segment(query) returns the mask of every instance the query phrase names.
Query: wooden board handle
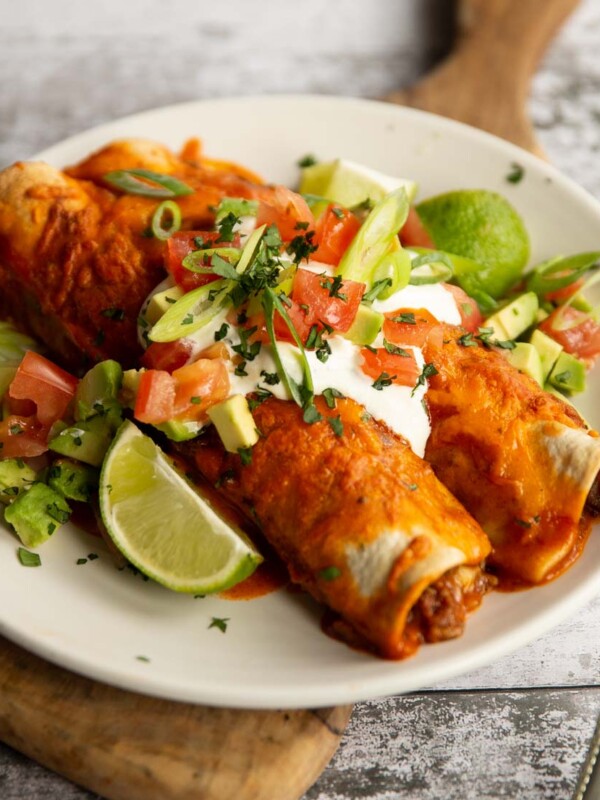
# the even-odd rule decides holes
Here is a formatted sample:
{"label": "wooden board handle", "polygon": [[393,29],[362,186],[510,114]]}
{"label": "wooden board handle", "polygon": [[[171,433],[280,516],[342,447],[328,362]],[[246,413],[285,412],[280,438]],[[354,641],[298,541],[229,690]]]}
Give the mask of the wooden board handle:
{"label": "wooden board handle", "polygon": [[317,779],[336,749],[353,707],[348,706],[312,711],[261,711],[208,708],[138,695],[97,683],[53,666],[0,637],[0,739],[56,772],[112,800],[297,800]]}
{"label": "wooden board handle", "polygon": [[526,106],[530,82],[536,67],[547,46],[569,14],[576,8],[580,0],[459,0],[458,37],[453,53],[424,79],[408,90],[394,93],[387,98],[391,101],[413,106],[459,120],[488,131],[536,152],[541,152],[526,113]]}

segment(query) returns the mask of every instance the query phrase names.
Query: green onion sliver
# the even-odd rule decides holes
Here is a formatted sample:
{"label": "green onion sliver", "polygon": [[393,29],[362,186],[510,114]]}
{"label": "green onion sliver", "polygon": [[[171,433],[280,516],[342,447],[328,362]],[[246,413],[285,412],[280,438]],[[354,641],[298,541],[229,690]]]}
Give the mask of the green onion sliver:
{"label": "green onion sliver", "polygon": [[215,255],[235,265],[239,260],[241,256],[241,252],[238,248],[224,247],[213,247],[194,251],[188,254],[182,261],[182,266],[194,273],[207,274],[215,273],[210,264],[204,263],[209,259]]}
{"label": "green onion sliver", "polygon": [[433,252],[417,256],[412,262],[409,283],[412,285],[429,285],[448,281],[453,277],[454,271],[452,262],[443,252],[434,251]]}
{"label": "green onion sliver", "polygon": [[241,257],[237,263],[236,270],[239,275],[243,274],[251,264],[257,254],[264,234],[266,229],[266,225],[262,225],[254,230],[246,242],[242,251]]}
{"label": "green onion sliver", "polygon": [[107,173],[103,177],[104,181],[114,187],[128,194],[159,198],[169,198],[193,194],[195,190],[183,182],[171,176],[145,169],[132,169],[128,170],[118,170]]}
{"label": "green onion sliver", "polygon": [[600,251],[593,251],[565,257],[557,257],[543,262],[535,267],[527,278],[526,289],[535,292],[539,297],[562,289],[577,281],[584,274],[598,265],[600,258]]}
{"label": "green onion sliver", "polygon": [[258,201],[241,198],[224,197],[217,208],[215,219],[216,223],[231,213],[236,217],[251,216],[256,216],[258,211]]}
{"label": "green onion sliver", "polygon": [[232,281],[218,280],[204,285],[187,293],[169,308],[149,332],[149,338],[156,342],[169,342],[191,335],[210,322],[228,307],[229,303],[228,294],[232,287]]}
{"label": "green onion sliver", "polygon": [[365,283],[368,290],[373,283],[373,272],[389,250],[408,216],[409,204],[405,190],[401,188],[390,193],[374,207],[365,220],[339,263],[336,273],[344,278]]}
{"label": "green onion sliver", "polygon": [[[273,350],[273,358],[280,378],[294,400],[301,408],[305,408],[312,403],[314,395],[314,386],[309,364],[306,356],[303,344],[288,314],[282,301],[275,291],[268,287],[263,290],[262,305],[264,310],[266,326]],[[295,379],[285,370],[278,348],[274,327],[274,314],[276,309],[280,314],[297,346],[299,348],[303,374],[303,384],[299,385]]]}
{"label": "green onion sliver", "polygon": [[[583,286],[564,303],[557,310],[553,320],[552,327],[558,331],[566,330],[580,325],[583,321],[581,316],[574,320],[566,319],[565,312],[568,307],[574,306],[578,297],[582,297],[585,291],[589,290],[594,285],[600,282],[600,272],[596,272],[587,279]],[[600,314],[600,304],[598,304],[587,313],[588,317],[597,321],[597,319]]]}
{"label": "green onion sliver", "polygon": [[[156,209],[152,217],[151,226],[152,231],[155,237],[161,240],[165,240],[169,238],[180,229],[182,216],[179,206],[173,200],[164,200]],[[165,222],[168,222],[170,217],[170,225],[165,226]]]}
{"label": "green onion sliver", "polygon": [[372,278],[373,288],[382,281],[387,280],[386,286],[385,284],[377,294],[378,299],[385,300],[408,285],[411,274],[411,259],[408,252],[400,248],[386,254],[380,261],[375,268]]}

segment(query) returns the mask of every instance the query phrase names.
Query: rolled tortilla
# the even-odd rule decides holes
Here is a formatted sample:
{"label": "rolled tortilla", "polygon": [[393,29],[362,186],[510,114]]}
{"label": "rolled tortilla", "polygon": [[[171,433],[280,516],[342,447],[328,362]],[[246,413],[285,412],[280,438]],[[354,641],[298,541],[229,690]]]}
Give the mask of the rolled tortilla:
{"label": "rolled tortilla", "polygon": [[[490,551],[489,541],[479,526],[436,478],[430,466],[413,453],[406,441],[364,414],[364,408],[351,400],[339,400],[335,412],[319,401],[318,406],[325,419],[309,426],[302,420],[302,411],[293,403],[270,399],[254,410],[254,420],[262,436],[253,448],[251,464],[243,466],[238,455],[226,454],[217,438],[209,435],[177,446],[178,452],[194,464],[206,479],[220,484],[220,491],[258,521],[267,538],[289,568],[292,579],[341,616],[382,656],[398,659],[410,654],[422,640],[451,637],[460,634],[467,609],[478,604],[485,589],[479,570],[456,572],[455,568],[467,565],[478,567]],[[445,624],[415,607],[425,591],[455,569],[449,592],[454,594],[452,610],[448,597],[436,609],[445,611]],[[340,415],[344,434],[336,436],[326,418]],[[435,625],[438,634],[429,635]]]}

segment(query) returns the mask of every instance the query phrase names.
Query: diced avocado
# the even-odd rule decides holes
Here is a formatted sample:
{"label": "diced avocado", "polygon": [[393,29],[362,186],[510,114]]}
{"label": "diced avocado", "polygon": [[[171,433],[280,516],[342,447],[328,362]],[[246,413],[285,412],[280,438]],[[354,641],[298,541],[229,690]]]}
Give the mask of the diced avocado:
{"label": "diced avocado", "polygon": [[2,397],[6,392],[16,373],[18,366],[18,362],[0,363],[0,397]]}
{"label": "diced avocado", "polygon": [[113,437],[114,432],[108,421],[103,417],[98,416],[66,428],[56,436],[50,440],[48,445],[49,449],[62,455],[70,457],[95,467],[100,466]]}
{"label": "diced avocado", "polygon": [[0,502],[7,504],[14,500],[20,491],[34,482],[36,478],[36,472],[30,467],[25,464],[23,460],[19,459],[5,459],[0,462]]}
{"label": "diced avocado", "polygon": [[345,159],[338,159],[332,162],[319,163],[303,169],[300,186],[300,193],[319,195],[343,206],[350,207],[357,205],[369,199],[375,202],[382,200],[387,194],[400,188],[405,189],[409,202],[413,200],[416,194],[417,186],[414,181],[393,177]]}
{"label": "diced avocado", "polygon": [[344,338],[348,339],[356,345],[368,345],[373,342],[382,328],[385,319],[383,314],[364,304],[360,304],[358,308],[356,316],[349,330],[343,334]]}
{"label": "diced avocado", "polygon": [[538,329],[531,334],[530,343],[537,349],[541,361],[543,377],[544,383],[549,375],[563,349],[561,345],[553,339]]}
{"label": "diced avocado", "polygon": [[537,312],[536,314],[535,323],[538,324],[540,323],[544,320],[549,316],[549,312],[544,309],[545,308],[539,307]]}
{"label": "diced avocado", "polygon": [[533,291],[521,295],[486,319],[484,323],[485,327],[493,327],[495,337],[500,340],[513,340],[535,322],[539,304],[537,296]]}
{"label": "diced avocado", "polygon": [[4,517],[14,528],[19,538],[25,547],[34,548],[44,543],[57,529],[61,525],[67,521],[71,513],[71,509],[63,497],[51,488],[41,483],[34,483],[29,490],[21,493],[5,511]]}
{"label": "diced avocado", "polygon": [[178,442],[184,441],[197,437],[202,427],[201,424],[193,421],[189,422],[185,422],[177,420],[171,420],[164,423],[158,424],[153,427],[165,434],[170,440]]}
{"label": "diced avocado", "polygon": [[47,474],[48,485],[66,499],[87,503],[98,488],[98,471],[91,467],[69,459],[57,459],[50,467]]}
{"label": "diced avocado", "polygon": [[144,370],[129,369],[123,372],[121,390],[119,396],[120,403],[124,406],[132,409],[134,408],[141,375]]}
{"label": "diced avocado", "polygon": [[559,356],[548,378],[548,382],[553,386],[563,392],[569,394],[579,393],[585,390],[586,380],[586,367],[583,362],[571,355],[563,351]]}
{"label": "diced avocado", "polygon": [[144,316],[148,323],[152,326],[160,319],[173,304],[183,296],[183,291],[176,285],[155,294],[151,298],[145,311]]}
{"label": "diced avocado", "polygon": [[507,359],[515,368],[534,379],[540,386],[543,386],[544,380],[542,364],[538,351],[533,344],[522,342],[518,342],[513,350],[505,351],[505,355]]}
{"label": "diced avocado", "polygon": [[246,399],[243,395],[235,395],[222,402],[211,407],[207,412],[210,419],[214,424],[226,450],[234,453],[241,449],[251,447],[258,441],[259,435]]}
{"label": "diced avocado", "polygon": [[117,399],[121,387],[123,371],[120,365],[116,361],[106,360],[97,364],[88,371],[81,380],[78,385],[75,397],[75,420],[84,421],[96,416],[106,416],[114,429],[120,425],[121,419],[121,411]]}

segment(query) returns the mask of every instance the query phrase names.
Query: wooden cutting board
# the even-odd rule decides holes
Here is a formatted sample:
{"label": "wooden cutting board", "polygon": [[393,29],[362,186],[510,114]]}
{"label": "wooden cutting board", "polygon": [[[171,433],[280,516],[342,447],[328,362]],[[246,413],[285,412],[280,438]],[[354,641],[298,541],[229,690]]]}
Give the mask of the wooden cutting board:
{"label": "wooden cutting board", "polygon": [[[336,750],[351,713],[351,706],[305,711],[257,711],[209,708],[146,697],[99,684],[50,664],[0,638],[0,739],[71,780],[112,800],[298,800],[319,775]],[[386,98],[460,120],[504,137],[534,152],[541,152],[527,117],[526,103],[530,79],[543,51],[578,0],[461,0],[458,4],[458,36],[454,50],[446,60],[415,86]]]}

